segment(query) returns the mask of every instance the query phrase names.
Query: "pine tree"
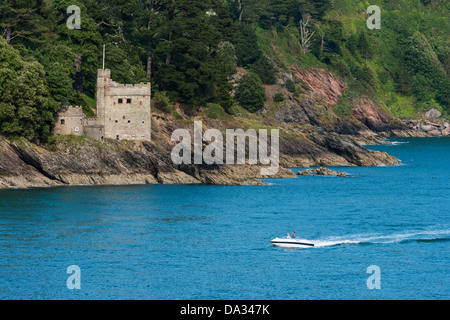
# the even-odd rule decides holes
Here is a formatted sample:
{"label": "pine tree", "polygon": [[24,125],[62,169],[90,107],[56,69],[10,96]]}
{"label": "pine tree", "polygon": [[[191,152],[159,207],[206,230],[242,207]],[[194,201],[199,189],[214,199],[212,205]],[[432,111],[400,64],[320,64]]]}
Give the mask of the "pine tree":
{"label": "pine tree", "polygon": [[371,52],[370,45],[365,32],[362,32],[359,37],[358,42],[358,46],[360,53],[363,58],[367,60],[371,58],[372,53]]}
{"label": "pine tree", "polygon": [[217,68],[217,59],[220,51],[219,44],[230,37],[227,29],[223,27],[230,23],[229,14],[221,1],[213,0],[179,0],[168,2],[164,8],[166,23],[156,50],[158,60],[155,67],[155,80],[158,84],[160,90],[166,91],[172,96],[186,103],[197,103],[214,97],[217,89],[223,81],[223,68]]}
{"label": "pine tree", "polygon": [[425,36],[417,30],[408,40],[408,45],[405,51],[404,59],[409,76],[412,80],[412,88],[414,93],[419,100],[426,101],[437,98],[440,103],[447,104],[448,98],[446,97],[448,92],[448,79],[444,69],[436,54]]}
{"label": "pine tree", "polygon": [[9,45],[12,41],[17,38],[24,40],[36,41],[38,36],[45,30],[45,27],[41,17],[37,11],[42,7],[42,2],[38,0],[5,0],[0,3],[0,27],[3,36]]}
{"label": "pine tree", "polygon": [[257,41],[257,37],[254,29],[249,25],[241,25],[239,31],[238,42],[236,46],[236,53],[238,60],[238,65],[244,67],[248,67],[257,61],[261,57],[262,53]]}
{"label": "pine tree", "polygon": [[412,91],[411,92],[411,87],[409,83],[409,79],[407,71],[404,63],[401,63],[397,72],[396,73],[395,77],[396,85],[396,90],[402,94],[405,95],[411,95]]}

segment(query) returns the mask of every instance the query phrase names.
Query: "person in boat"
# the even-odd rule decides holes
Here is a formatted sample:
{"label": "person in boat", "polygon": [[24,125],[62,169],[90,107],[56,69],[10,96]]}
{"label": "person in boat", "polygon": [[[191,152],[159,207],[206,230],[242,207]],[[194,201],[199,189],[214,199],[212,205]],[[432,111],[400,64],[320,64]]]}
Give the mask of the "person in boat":
{"label": "person in boat", "polygon": [[291,238],[290,234],[288,233],[287,232],[287,237],[288,239]]}
{"label": "person in boat", "polygon": [[295,238],[295,231],[293,231],[292,234],[292,238],[296,239]]}

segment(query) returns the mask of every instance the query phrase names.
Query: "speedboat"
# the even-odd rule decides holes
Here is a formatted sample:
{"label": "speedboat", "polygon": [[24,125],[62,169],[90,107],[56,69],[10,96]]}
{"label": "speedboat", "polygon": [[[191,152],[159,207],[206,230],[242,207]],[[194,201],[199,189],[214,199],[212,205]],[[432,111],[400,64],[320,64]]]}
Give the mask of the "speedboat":
{"label": "speedboat", "polygon": [[276,246],[282,247],[293,248],[305,248],[314,247],[314,244],[310,241],[305,239],[289,238],[280,238],[276,238],[271,240],[272,244]]}

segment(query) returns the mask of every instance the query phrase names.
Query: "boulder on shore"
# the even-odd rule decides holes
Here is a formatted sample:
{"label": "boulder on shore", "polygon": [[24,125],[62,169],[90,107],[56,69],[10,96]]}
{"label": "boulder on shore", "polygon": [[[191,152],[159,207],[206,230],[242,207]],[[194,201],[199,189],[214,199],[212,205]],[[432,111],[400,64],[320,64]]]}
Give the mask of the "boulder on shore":
{"label": "boulder on shore", "polygon": [[440,111],[434,108],[432,108],[424,114],[424,117],[427,119],[439,119],[441,116],[442,115]]}

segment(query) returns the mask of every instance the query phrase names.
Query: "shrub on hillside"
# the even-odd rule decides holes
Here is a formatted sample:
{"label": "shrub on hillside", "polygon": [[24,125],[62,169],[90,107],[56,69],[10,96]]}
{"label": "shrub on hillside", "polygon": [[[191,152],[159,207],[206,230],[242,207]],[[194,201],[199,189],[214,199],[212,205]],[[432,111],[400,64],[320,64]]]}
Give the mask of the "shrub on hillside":
{"label": "shrub on hillside", "polygon": [[173,107],[170,103],[170,100],[165,91],[157,91],[152,99],[152,100],[154,107],[161,111],[166,112],[164,113],[169,113],[173,111]]}
{"label": "shrub on hillside", "polygon": [[265,90],[262,86],[262,82],[258,75],[251,73],[246,73],[240,80],[237,88],[235,98],[240,102],[243,107],[252,112],[255,112],[263,107],[266,100]]}

